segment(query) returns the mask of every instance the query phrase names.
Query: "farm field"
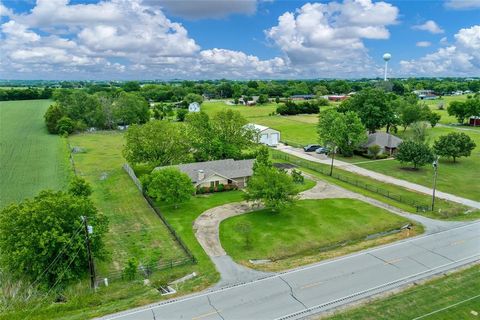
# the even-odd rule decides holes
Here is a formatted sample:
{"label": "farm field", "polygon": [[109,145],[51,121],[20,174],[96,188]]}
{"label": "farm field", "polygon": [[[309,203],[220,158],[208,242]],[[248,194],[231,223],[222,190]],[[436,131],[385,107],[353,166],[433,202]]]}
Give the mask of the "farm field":
{"label": "farm field", "polygon": [[8,101],[0,102],[0,209],[12,202],[17,202],[34,196],[43,189],[50,189],[57,190],[66,186],[71,172],[66,143],[64,139],[56,135],[49,135],[44,124],[43,116],[51,102],[50,100],[25,100],[21,101]]}
{"label": "farm field", "polygon": [[[453,163],[450,159],[441,159],[439,165],[438,171],[437,186],[438,190],[450,193],[474,200],[480,200],[480,172],[478,169],[480,166],[480,132],[466,131],[460,131],[454,128],[438,127],[428,130],[428,137],[430,144],[441,135],[445,135],[451,132],[463,132],[469,135],[475,142],[477,146],[472,152],[470,157],[457,159],[457,163]],[[374,161],[357,164],[358,166],[426,186],[432,187],[433,169],[431,165],[427,165],[416,171],[412,170],[404,169],[398,161],[391,160],[385,161]],[[407,137],[412,133],[408,130],[402,137]]]}
{"label": "farm field", "polygon": [[92,198],[97,208],[109,218],[109,231],[106,237],[106,246],[110,252],[110,260],[97,264],[101,272],[106,273],[122,271],[128,258],[135,258],[141,264],[152,263],[156,261],[167,262],[174,259],[187,257],[186,255],[173,239],[163,223],[147,203],[128,175],[121,167],[125,162],[121,154],[123,143],[123,134],[116,132],[100,132],[96,133],[72,135],[69,139],[71,146],[80,148],[81,152],[73,154],[76,168],[78,175],[83,177],[92,185],[93,191]]}
{"label": "farm field", "polygon": [[386,298],[376,300],[365,305],[342,312],[327,318],[323,317],[320,319],[339,320],[392,319],[406,320],[421,317],[426,320],[461,319],[475,319],[479,317],[475,315],[480,313],[480,296],[478,296],[480,289],[480,265],[477,264],[464,271],[456,272],[408,289]]}
{"label": "farm field", "polygon": [[[247,265],[249,259],[269,259],[275,261],[295,256],[302,256],[316,253],[321,248],[326,248],[344,241],[362,242],[366,236],[399,228],[408,223],[408,220],[361,201],[352,199],[325,199],[323,200],[301,200],[294,203],[292,207],[285,208],[276,213],[266,210],[261,210],[233,217],[223,221],[220,226],[220,238],[223,246],[227,252],[235,260]],[[250,225],[249,242],[247,245],[245,235],[237,233],[236,228],[239,223],[246,223]]]}

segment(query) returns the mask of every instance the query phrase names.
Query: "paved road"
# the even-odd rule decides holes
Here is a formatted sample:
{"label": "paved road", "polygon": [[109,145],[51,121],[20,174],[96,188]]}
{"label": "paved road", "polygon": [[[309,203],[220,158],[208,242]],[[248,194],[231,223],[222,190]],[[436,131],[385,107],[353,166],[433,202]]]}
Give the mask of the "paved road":
{"label": "paved road", "polygon": [[[353,164],[337,160],[334,161],[334,166],[340,167],[344,170],[354,173],[372,178],[379,181],[391,184],[396,185],[430,195],[432,194],[432,189],[424,186],[386,175],[360,167]],[[278,150],[308,160],[319,163],[330,165],[332,160],[328,158],[318,158],[315,154],[305,153],[302,149],[284,145],[279,145]],[[480,202],[464,198],[436,190],[436,197],[458,203],[474,208],[480,209]]]}
{"label": "paved road", "polygon": [[373,249],[287,272],[244,284],[194,295],[106,317],[102,319],[138,320],[165,319],[223,320],[236,319],[297,319],[312,313],[316,313],[378,293],[470,263],[480,261],[480,221],[471,224]]}

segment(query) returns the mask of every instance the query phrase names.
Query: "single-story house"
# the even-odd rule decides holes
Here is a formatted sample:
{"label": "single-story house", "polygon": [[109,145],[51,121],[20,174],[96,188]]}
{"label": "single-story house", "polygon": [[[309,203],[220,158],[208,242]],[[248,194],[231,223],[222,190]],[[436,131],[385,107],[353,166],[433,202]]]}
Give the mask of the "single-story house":
{"label": "single-story house", "polygon": [[274,129],[264,126],[256,124],[251,123],[246,125],[247,126],[252,129],[256,132],[255,142],[263,144],[270,146],[276,146],[279,144],[280,140],[280,132]]}
{"label": "single-story house", "polygon": [[[221,184],[226,185],[233,185],[239,188],[245,187],[249,178],[253,175],[253,167],[254,159],[240,160],[227,159],[221,160],[183,164],[172,166],[177,168],[182,172],[188,175],[196,188],[207,187],[217,187]],[[167,167],[158,167],[153,170],[160,170]]]}
{"label": "single-story house", "polygon": [[197,102],[193,102],[189,104],[188,109],[189,112],[200,112],[200,104]]}
{"label": "single-story house", "polygon": [[362,145],[362,148],[367,149],[371,146],[376,145],[380,146],[381,150],[380,154],[381,153],[387,153],[391,155],[395,152],[399,145],[403,140],[389,133],[381,132],[377,132],[368,134],[368,139],[366,143]]}
{"label": "single-story house", "polygon": [[413,93],[421,100],[433,100],[438,98],[438,97],[434,92],[433,90],[414,90]]}
{"label": "single-story house", "polygon": [[471,116],[469,119],[469,125],[474,126],[480,126],[480,116]]}

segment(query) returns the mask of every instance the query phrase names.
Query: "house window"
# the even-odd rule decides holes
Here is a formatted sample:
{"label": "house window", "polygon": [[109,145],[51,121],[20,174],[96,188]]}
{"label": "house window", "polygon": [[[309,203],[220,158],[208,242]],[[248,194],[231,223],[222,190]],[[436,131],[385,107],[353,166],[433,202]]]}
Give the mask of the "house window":
{"label": "house window", "polygon": [[215,181],[215,186],[218,187],[219,183],[219,181]]}
{"label": "house window", "polygon": [[227,182],[229,185],[233,183],[234,182],[230,179],[229,178]]}
{"label": "house window", "polygon": [[215,186],[215,182],[213,181],[210,182],[210,187],[214,187]]}

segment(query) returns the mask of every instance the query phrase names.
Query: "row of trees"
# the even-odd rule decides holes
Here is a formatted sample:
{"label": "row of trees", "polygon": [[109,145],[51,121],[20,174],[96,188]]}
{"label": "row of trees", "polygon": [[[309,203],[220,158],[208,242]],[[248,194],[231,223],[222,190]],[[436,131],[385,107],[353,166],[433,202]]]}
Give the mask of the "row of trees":
{"label": "row of trees", "polygon": [[53,93],[53,89],[49,87],[44,87],[42,88],[12,88],[6,89],[0,88],[0,101],[19,100],[44,99],[50,99]]}
{"label": "row of trees", "polygon": [[120,125],[140,124],[147,122],[150,118],[150,112],[148,104],[144,98],[135,93],[121,92],[117,94],[113,94],[102,92],[94,94],[89,94],[81,90],[63,90],[56,91],[54,95],[55,103],[50,106],[44,116],[47,128],[50,133],[70,133],[74,131],[80,131],[90,127],[102,129],[113,129]]}
{"label": "row of trees", "polygon": [[320,106],[324,106],[329,105],[328,100],[322,99],[307,101],[296,103],[293,101],[289,100],[282,104],[278,106],[276,112],[281,115],[286,115],[307,114],[312,114],[319,113],[320,109]]}
{"label": "row of trees", "polygon": [[124,155],[127,161],[135,165],[146,164],[153,167],[170,165],[194,161],[205,161],[232,158],[237,159],[242,158],[242,151],[252,145],[255,132],[246,125],[248,121],[237,111],[225,110],[217,113],[212,119],[204,112],[188,114],[184,123],[178,122],[169,122],[153,120],[143,125],[132,125],[125,134],[125,142]]}
{"label": "row of trees", "polygon": [[399,145],[395,158],[402,163],[406,164],[409,163],[416,169],[434,161],[436,155],[447,158],[451,158],[455,162],[460,157],[466,157],[470,156],[472,151],[476,146],[475,142],[466,134],[453,132],[440,137],[433,143],[433,148],[429,147],[426,143],[418,140],[406,140]]}
{"label": "row of trees", "polygon": [[393,93],[388,93],[381,89],[366,89],[357,93],[350,98],[342,102],[338,109],[340,112],[345,113],[351,111],[357,113],[367,130],[372,133],[379,129],[386,127],[388,133],[391,129],[396,130],[398,125],[405,128],[418,121],[429,121],[432,127],[436,125],[441,117],[438,114],[431,111],[426,105],[420,104],[415,96],[411,95],[399,96]]}

